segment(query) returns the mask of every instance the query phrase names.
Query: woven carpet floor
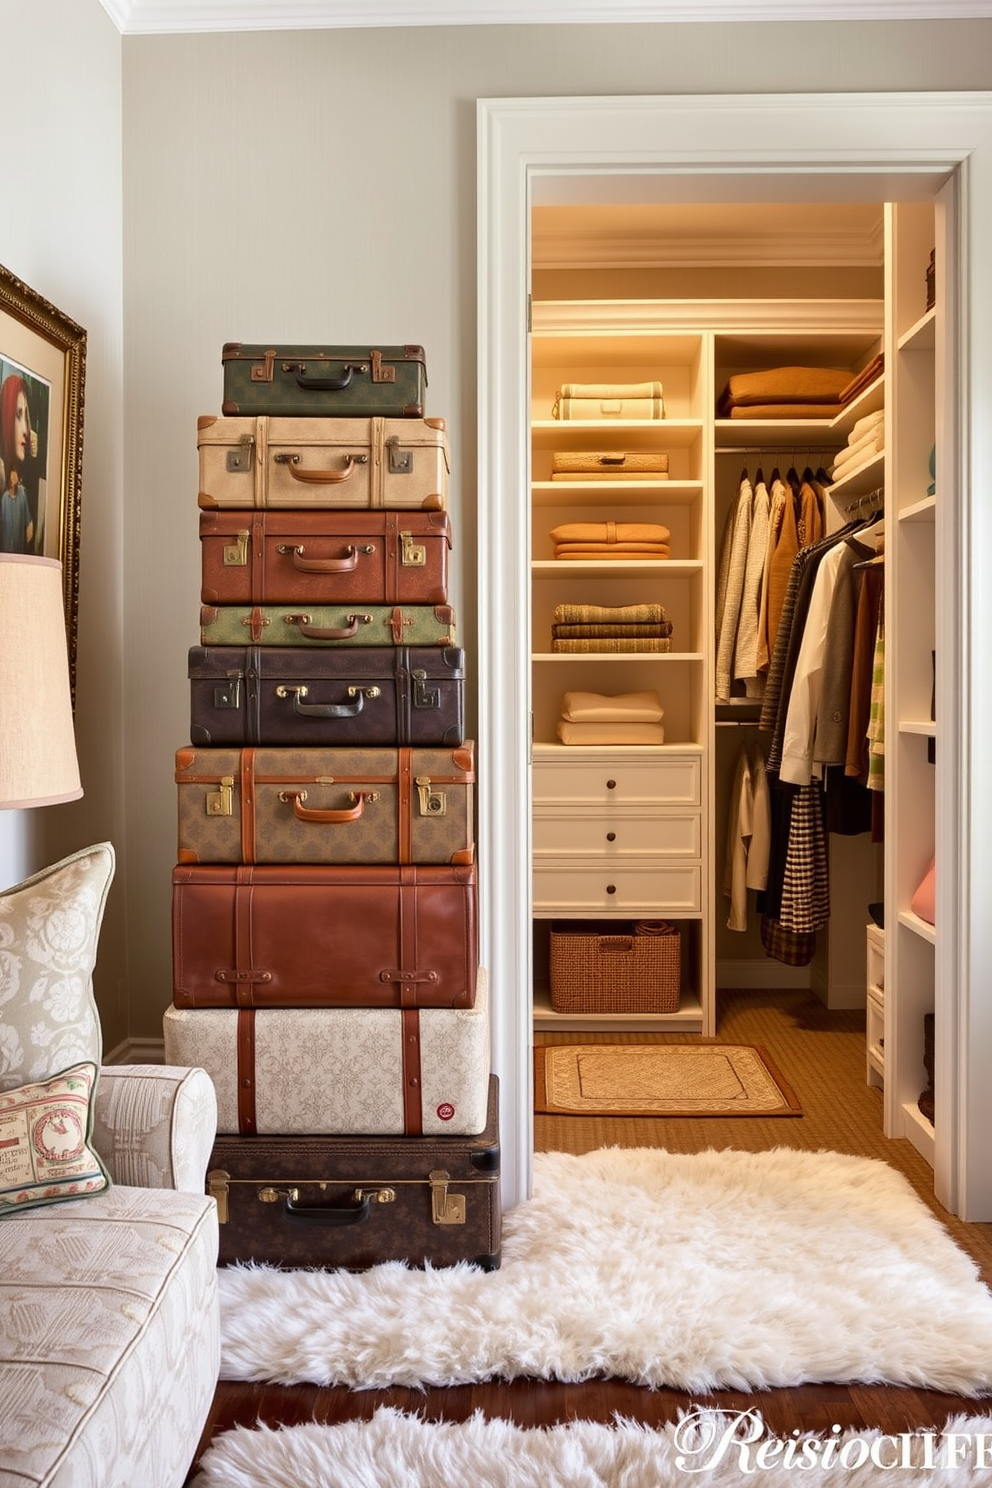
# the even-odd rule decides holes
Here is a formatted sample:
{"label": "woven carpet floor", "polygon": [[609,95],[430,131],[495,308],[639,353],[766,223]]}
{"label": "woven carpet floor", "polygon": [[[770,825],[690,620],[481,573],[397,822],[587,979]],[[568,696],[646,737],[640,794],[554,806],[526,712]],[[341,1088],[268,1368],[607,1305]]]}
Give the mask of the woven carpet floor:
{"label": "woven carpet floor", "polygon": [[[882,1128],[882,1091],[867,1085],[865,1075],[865,1012],[829,1012],[812,993],[801,991],[719,991],[718,996],[717,1039],[728,1042],[756,1044],[766,1049],[802,1106],[803,1116],[790,1120],[756,1117],[720,1118],[568,1116],[535,1115],[535,1149],[579,1153],[607,1146],[658,1146],[684,1153],[731,1148],[758,1151],[785,1145],[811,1151],[824,1149],[881,1159],[902,1172],[981,1269],[984,1279],[992,1286],[992,1224],[966,1224],[948,1215],[934,1198],[932,1170],[907,1139],[886,1140]],[[535,1032],[535,1044],[685,1042],[685,1034],[557,1034]]]}

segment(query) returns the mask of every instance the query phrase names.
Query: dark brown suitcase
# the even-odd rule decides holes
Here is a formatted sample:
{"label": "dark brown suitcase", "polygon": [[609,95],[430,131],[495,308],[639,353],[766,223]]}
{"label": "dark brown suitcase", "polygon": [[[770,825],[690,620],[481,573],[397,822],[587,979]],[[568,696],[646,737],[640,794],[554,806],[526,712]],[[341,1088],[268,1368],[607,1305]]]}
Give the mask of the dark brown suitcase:
{"label": "dark brown suitcase", "polygon": [[499,1267],[501,1255],[499,1096],[497,1077],[491,1075],[486,1131],[475,1137],[261,1136],[219,1135],[211,1152],[206,1190],[218,1203],[220,1265],[250,1262],[280,1267],[363,1270],[387,1261],[400,1261],[415,1267],[442,1267],[468,1262],[490,1272]]}
{"label": "dark brown suitcase", "polygon": [[464,742],[464,652],[458,647],[390,647],[346,649],[196,646],[189,650],[188,663],[191,694],[191,740],[194,745],[434,746],[453,747]]}
{"label": "dark brown suitcase", "polygon": [[206,604],[232,605],[373,603],[385,604],[436,605],[446,603],[451,526],[446,512],[379,512],[203,510],[198,520],[201,545],[201,600]]}
{"label": "dark brown suitcase", "polygon": [[197,748],[189,745],[176,751],[178,811],[178,860],[182,863],[296,863],[433,864],[472,863],[474,856],[474,742],[468,741],[454,749]]}
{"label": "dark brown suitcase", "polygon": [[470,1007],[474,1004],[478,961],[475,866],[177,865],[173,871],[173,999],[176,1007],[365,1007],[369,1008]]}

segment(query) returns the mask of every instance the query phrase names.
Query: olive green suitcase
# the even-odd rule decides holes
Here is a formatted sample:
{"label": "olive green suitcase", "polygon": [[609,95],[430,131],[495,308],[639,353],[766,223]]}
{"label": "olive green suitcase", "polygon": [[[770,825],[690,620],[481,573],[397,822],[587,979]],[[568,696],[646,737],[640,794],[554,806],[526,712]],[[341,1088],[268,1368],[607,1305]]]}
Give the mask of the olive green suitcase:
{"label": "olive green suitcase", "polygon": [[345,646],[366,647],[399,646],[454,646],[454,613],[451,605],[352,605],[263,605],[259,606],[203,605],[200,611],[201,644],[212,648],[251,644],[282,647]]}
{"label": "olive green suitcase", "polygon": [[427,378],[424,348],[418,345],[386,346],[271,346],[230,342],[222,348],[224,416],[271,414],[294,416],[424,418]]}

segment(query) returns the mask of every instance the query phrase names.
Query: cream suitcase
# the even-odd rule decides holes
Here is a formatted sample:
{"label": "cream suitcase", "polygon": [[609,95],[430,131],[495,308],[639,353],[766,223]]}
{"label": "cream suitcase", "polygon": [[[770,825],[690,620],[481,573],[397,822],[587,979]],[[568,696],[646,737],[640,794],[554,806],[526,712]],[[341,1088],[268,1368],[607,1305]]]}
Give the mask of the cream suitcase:
{"label": "cream suitcase", "polygon": [[447,502],[450,459],[444,419],[247,416],[219,417],[207,415],[198,419],[199,501],[200,508],[364,508],[444,510]]}
{"label": "cream suitcase", "polygon": [[486,1125],[490,1062],[488,976],[483,968],[478,969],[475,1004],[471,1009],[295,1008],[257,1009],[221,1008],[167,1009],[163,1019],[166,1063],[204,1068],[214,1082],[218,1103],[218,1133],[248,1135],[477,1135]]}

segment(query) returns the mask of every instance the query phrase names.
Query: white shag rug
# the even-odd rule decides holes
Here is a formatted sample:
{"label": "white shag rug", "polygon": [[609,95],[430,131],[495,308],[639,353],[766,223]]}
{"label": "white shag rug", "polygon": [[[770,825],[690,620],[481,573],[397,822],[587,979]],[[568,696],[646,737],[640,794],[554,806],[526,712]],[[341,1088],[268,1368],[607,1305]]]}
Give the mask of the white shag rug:
{"label": "white shag rug", "polygon": [[418,1272],[393,1261],[359,1274],[243,1266],[221,1269],[222,1378],[371,1388],[463,1384],[493,1378],[531,1377],[573,1382],[604,1375],[697,1393],[719,1388],[753,1390],[819,1381],[893,1383],[978,1396],[992,1389],[992,1295],[965,1254],[900,1174],[881,1161],[832,1153],[712,1151],[693,1155],[614,1147],[579,1156],[546,1152],[535,1159],[535,1195],[505,1215],[502,1268],[489,1274],[467,1265]]}
{"label": "white shag rug", "polygon": [[384,1407],[367,1422],[298,1426],[279,1430],[238,1428],[221,1436],[204,1456],[192,1488],[450,1488],[477,1483],[489,1488],[686,1488],[695,1481],[703,1488],[736,1488],[749,1480],[763,1488],[831,1488],[992,1488],[992,1418],[954,1417],[937,1434],[888,1434],[854,1430],[778,1438],[764,1428],[758,1412],[739,1419],[707,1411],[688,1413],[678,1422],[654,1429],[620,1419],[612,1426],[580,1421],[543,1429],[522,1429],[505,1421],[476,1415],[466,1422],[431,1422]]}

